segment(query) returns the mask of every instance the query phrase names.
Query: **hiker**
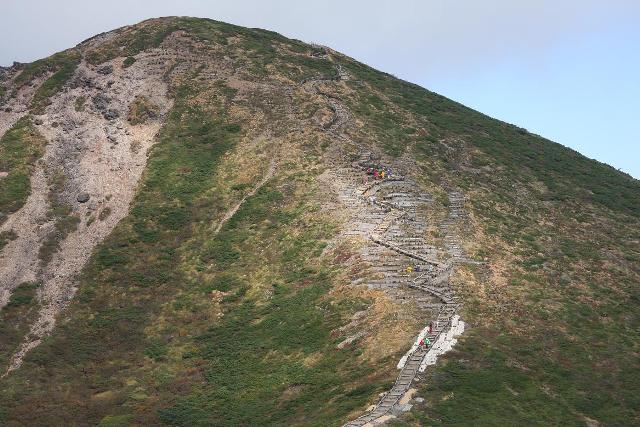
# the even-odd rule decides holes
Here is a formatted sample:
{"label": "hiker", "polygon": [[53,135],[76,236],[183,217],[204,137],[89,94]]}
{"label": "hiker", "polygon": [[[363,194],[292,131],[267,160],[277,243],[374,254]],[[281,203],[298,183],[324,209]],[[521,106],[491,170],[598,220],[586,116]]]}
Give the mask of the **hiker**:
{"label": "hiker", "polygon": [[413,268],[412,266],[408,266],[406,269],[407,273],[411,274],[413,272]]}
{"label": "hiker", "polygon": [[374,169],[373,176],[374,174],[374,179],[376,179],[376,181],[379,177],[379,173],[377,169],[375,171]]}
{"label": "hiker", "polygon": [[385,177],[385,172],[383,169],[380,173],[382,179],[386,178]]}
{"label": "hiker", "polygon": [[419,347],[423,347],[424,345],[424,339],[421,339],[419,343]]}
{"label": "hiker", "polygon": [[433,323],[432,320],[429,324],[428,331],[429,334],[432,334],[433,327]]}
{"label": "hiker", "polygon": [[421,272],[421,268],[420,265],[416,265],[415,267],[415,271],[417,272]]}
{"label": "hiker", "polygon": [[428,339],[430,338],[425,337],[424,343],[425,349],[425,350],[429,350],[428,349],[431,344],[430,340]]}

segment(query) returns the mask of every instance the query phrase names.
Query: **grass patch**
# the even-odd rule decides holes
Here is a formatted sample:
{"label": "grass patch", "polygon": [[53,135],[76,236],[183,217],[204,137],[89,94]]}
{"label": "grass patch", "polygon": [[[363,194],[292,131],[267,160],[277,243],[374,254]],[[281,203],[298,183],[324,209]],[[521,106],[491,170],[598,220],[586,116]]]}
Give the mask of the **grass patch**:
{"label": "grass patch", "polygon": [[61,69],[68,66],[70,62],[74,62],[77,61],[78,53],[75,49],[71,49],[57,53],[49,57],[38,60],[28,64],[23,65],[23,68],[20,74],[15,78],[14,83],[17,89],[25,84],[30,82],[35,78],[39,77],[49,72],[56,72]]}
{"label": "grass patch", "polygon": [[130,104],[127,119],[131,125],[144,124],[150,119],[153,119],[157,117],[159,108],[147,98],[143,96],[137,96]]}
{"label": "grass patch", "polygon": [[0,251],[11,241],[16,239],[18,237],[16,233],[12,230],[8,231],[4,231],[0,232]]}
{"label": "grass patch", "polygon": [[51,260],[60,247],[60,243],[71,233],[77,230],[78,225],[81,221],[78,215],[73,213],[73,207],[61,198],[67,179],[63,171],[59,171],[50,178],[49,186],[50,190],[48,195],[49,205],[48,218],[54,221],[54,228],[45,239],[39,249],[39,258],[43,266],[47,265]]}
{"label": "grass patch", "polygon": [[4,368],[7,364],[10,357],[24,338],[29,329],[30,320],[32,321],[37,311],[38,302],[36,296],[36,292],[40,285],[37,283],[31,283],[27,282],[21,284],[12,291],[8,304],[0,311],[0,362]]}
{"label": "grass patch", "polygon": [[127,68],[134,64],[136,61],[136,60],[133,56],[129,56],[125,58],[123,62],[123,68]]}
{"label": "grass patch", "polygon": [[[371,368],[355,360],[350,350],[336,350],[331,331],[343,324],[345,318],[353,314],[348,304],[336,304],[325,295],[331,286],[331,274],[325,267],[314,265],[323,248],[322,237],[327,233],[321,223],[307,224],[306,231],[293,238],[288,234],[297,228],[291,224],[304,210],[285,204],[281,193],[267,186],[247,200],[234,217],[228,221],[214,241],[206,243],[202,248],[202,262],[211,266],[204,271],[214,273],[214,280],[200,288],[199,292],[221,291],[227,295],[223,301],[226,316],[195,338],[195,349],[188,354],[189,360],[201,367],[205,382],[177,400],[176,404],[159,410],[160,419],[170,425],[234,425],[251,424],[256,418],[266,425],[298,425],[311,418],[318,425],[334,425],[352,410],[364,404],[373,392],[380,391],[385,384],[378,381],[361,384],[362,376]],[[259,257],[266,257],[273,278],[268,287],[269,297],[266,301],[252,291],[242,274],[264,264],[256,264]],[[179,308],[197,311],[199,294],[193,294]],[[269,251],[258,253],[252,248],[269,246]],[[294,396],[282,399],[292,387],[297,391]],[[331,399],[341,403],[327,406]],[[305,359],[315,359],[315,363],[305,363]]]}
{"label": "grass patch", "polygon": [[74,108],[76,112],[82,112],[85,110],[86,98],[87,97],[81,96],[80,96],[75,99],[74,104]]}
{"label": "grass patch", "polygon": [[33,97],[31,103],[31,111],[35,114],[43,114],[45,109],[50,103],[50,98],[61,90],[64,85],[70,80],[74,73],[76,68],[80,61],[80,56],[79,52],[73,50],[65,52],[55,64],[53,69],[54,73],[38,88]]}
{"label": "grass patch", "polygon": [[16,123],[0,140],[0,170],[8,173],[7,177],[0,179],[0,222],[3,216],[16,211],[24,204],[30,192],[30,176],[36,160],[42,156],[46,142],[33,125],[30,116],[25,116]]}

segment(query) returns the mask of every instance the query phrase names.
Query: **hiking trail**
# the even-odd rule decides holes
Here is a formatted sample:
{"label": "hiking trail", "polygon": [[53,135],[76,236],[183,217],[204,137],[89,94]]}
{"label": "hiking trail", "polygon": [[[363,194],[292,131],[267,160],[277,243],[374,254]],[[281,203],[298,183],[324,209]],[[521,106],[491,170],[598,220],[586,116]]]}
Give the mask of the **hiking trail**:
{"label": "hiking trail", "polygon": [[226,222],[234,216],[247,199],[255,194],[273,175],[275,171],[276,167],[276,159],[272,158],[269,165],[268,170],[258,183],[253,187],[251,191],[244,196],[238,203],[225,213],[225,214],[214,231],[214,235],[218,234]]}
{"label": "hiking trail", "polygon": [[[357,149],[356,161],[345,160],[349,156],[342,152],[329,154],[336,167],[332,172],[332,181],[342,203],[352,215],[348,222],[352,226],[344,232],[345,237],[360,237],[370,242],[362,251],[362,256],[382,278],[353,284],[386,291],[394,300],[415,302],[419,307],[434,313],[431,333],[426,327],[418,336],[415,343],[398,364],[399,374],[392,388],[383,395],[377,403],[359,417],[349,422],[345,426],[379,425],[411,408],[410,404],[399,402],[410,399],[408,392],[419,374],[436,362],[437,356],[451,349],[465,327],[458,314],[460,302],[449,282],[449,278],[455,265],[467,261],[455,230],[458,223],[463,220],[465,199],[462,193],[452,188],[445,188],[449,199],[447,218],[438,225],[438,230],[444,237],[444,248],[434,247],[425,238],[427,220],[418,214],[419,209],[433,203],[433,198],[423,192],[417,183],[402,174],[393,160],[380,161],[381,156],[373,153],[347,135],[347,129],[354,124],[348,110],[337,97],[319,86],[338,83],[351,77],[338,66],[336,77],[318,77],[305,80],[302,84],[307,91],[322,96],[334,114],[333,118],[321,128],[329,135]],[[369,182],[366,170],[371,164],[383,164],[392,172],[382,179]],[[432,344],[427,350],[417,344],[426,336]],[[409,271],[407,265],[417,266]]]}

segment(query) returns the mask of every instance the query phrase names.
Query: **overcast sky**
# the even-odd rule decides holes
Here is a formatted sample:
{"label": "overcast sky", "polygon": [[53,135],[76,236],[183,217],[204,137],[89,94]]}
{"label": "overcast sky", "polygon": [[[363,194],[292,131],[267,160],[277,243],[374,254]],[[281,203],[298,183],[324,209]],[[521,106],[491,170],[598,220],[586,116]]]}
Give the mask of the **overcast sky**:
{"label": "overcast sky", "polygon": [[290,37],[330,46],[374,67],[423,86],[492,116],[520,126],[640,177],[640,0],[379,0],[359,1],[335,0],[310,2],[291,0],[173,0],[108,0],[0,0],[0,65],[31,61],[70,47],[95,34],[152,17],[175,15],[207,17],[240,25],[270,29]]}

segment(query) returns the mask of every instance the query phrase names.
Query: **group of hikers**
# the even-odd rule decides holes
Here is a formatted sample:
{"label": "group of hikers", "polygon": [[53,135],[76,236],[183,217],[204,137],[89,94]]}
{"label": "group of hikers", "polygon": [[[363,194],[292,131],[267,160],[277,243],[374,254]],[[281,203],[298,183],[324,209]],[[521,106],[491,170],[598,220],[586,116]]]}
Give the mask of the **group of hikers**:
{"label": "group of hikers", "polygon": [[422,271],[422,267],[420,265],[416,264],[412,265],[410,265],[406,267],[406,271],[409,275],[410,274],[414,272],[418,272],[418,273]]}
{"label": "group of hikers", "polygon": [[[364,166],[367,176],[373,176],[373,180],[382,180],[391,177],[393,172],[391,168],[389,167],[376,164],[368,165]],[[365,182],[367,181],[367,177],[365,177]]]}
{"label": "group of hikers", "polygon": [[[424,347],[425,350],[428,350],[431,345],[431,342],[428,337],[425,336],[419,343],[420,348]],[[431,335],[433,331],[433,322],[430,322],[428,328],[428,334]]]}

